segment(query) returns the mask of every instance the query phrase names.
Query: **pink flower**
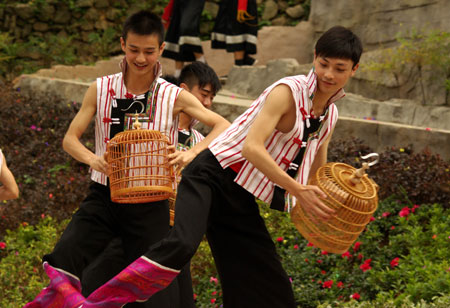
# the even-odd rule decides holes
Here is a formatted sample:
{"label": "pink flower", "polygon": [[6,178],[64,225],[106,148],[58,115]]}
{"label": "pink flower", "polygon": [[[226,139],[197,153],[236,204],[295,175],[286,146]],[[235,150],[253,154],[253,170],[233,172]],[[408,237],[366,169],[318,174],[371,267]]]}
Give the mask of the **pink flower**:
{"label": "pink flower", "polygon": [[307,247],[313,247],[314,245],[310,242],[308,242]]}
{"label": "pink flower", "polygon": [[197,296],[198,295],[194,293],[193,296],[194,302],[196,300]]}
{"label": "pink flower", "polygon": [[214,277],[210,277],[210,282],[214,282],[216,285],[218,283],[218,279]]}
{"label": "pink flower", "polygon": [[321,273],[323,275],[327,274],[326,273],[326,271],[322,270]]}
{"label": "pink flower", "polygon": [[213,298],[209,301],[213,304],[217,301],[215,300],[217,299]]}
{"label": "pink flower", "polygon": [[277,242],[282,242],[284,240],[283,237],[279,237],[275,240],[277,240]]}
{"label": "pink flower", "polygon": [[325,288],[331,288],[333,284],[333,280],[329,280],[324,282],[323,283],[322,287]]}
{"label": "pink flower", "polygon": [[339,281],[337,284],[338,289],[339,288],[343,288],[344,286],[343,282]]}
{"label": "pink flower", "polygon": [[318,263],[320,264],[324,262],[321,260],[317,260],[317,264]]}
{"label": "pink flower", "polygon": [[356,293],[353,294],[349,297],[356,300],[358,300],[360,299],[360,294]]}
{"label": "pink flower", "polygon": [[371,215],[370,222],[371,222],[375,220],[376,219],[372,216]]}
{"label": "pink flower", "polygon": [[361,254],[358,254],[357,258],[361,260],[363,257],[364,256],[360,253]]}
{"label": "pink flower", "polygon": [[409,207],[405,207],[399,212],[399,216],[402,217],[406,217],[410,214],[410,210]]}
{"label": "pink flower", "polygon": [[353,245],[353,249],[355,252],[359,250],[361,243],[362,242],[355,242],[354,247]]}
{"label": "pink flower", "polygon": [[327,255],[328,253],[328,252],[324,250],[320,253],[323,255]]}
{"label": "pink flower", "polygon": [[411,207],[411,212],[414,213],[416,209],[420,207],[419,205],[413,205],[412,209]]}
{"label": "pink flower", "polygon": [[389,212],[385,212],[382,214],[382,218],[383,216],[384,218],[389,216],[391,213]]}
{"label": "pink flower", "polygon": [[390,263],[391,268],[393,268],[397,266],[398,266],[399,262],[398,264],[399,258],[397,257],[393,259]]}
{"label": "pink flower", "polygon": [[217,294],[217,291],[214,291],[210,294],[215,295]]}
{"label": "pink flower", "polygon": [[0,242],[0,249],[5,249],[6,247],[6,243],[4,242]]}
{"label": "pink flower", "polygon": [[296,243],[293,247],[294,250],[298,250],[299,248],[299,247]]}
{"label": "pink flower", "polygon": [[347,251],[345,252],[341,255],[343,259],[344,258],[347,258],[348,259],[352,257],[352,255]]}
{"label": "pink flower", "polygon": [[394,230],[395,228],[395,226],[391,226],[391,230]]}

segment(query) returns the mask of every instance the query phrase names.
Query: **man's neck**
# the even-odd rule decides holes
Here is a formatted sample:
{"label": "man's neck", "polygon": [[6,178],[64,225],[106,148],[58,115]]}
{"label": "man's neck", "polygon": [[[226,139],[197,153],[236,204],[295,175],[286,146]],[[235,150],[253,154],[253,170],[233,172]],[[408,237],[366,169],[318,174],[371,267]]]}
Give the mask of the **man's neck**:
{"label": "man's neck", "polygon": [[192,119],[190,116],[182,112],[181,112],[179,116],[179,129],[183,129],[188,130],[190,129],[190,126]]}
{"label": "man's neck", "polygon": [[127,73],[125,77],[125,84],[127,88],[128,92],[129,92],[136,95],[146,93],[155,79],[155,77],[153,74],[149,74],[144,76],[140,76],[134,75],[130,73]]}
{"label": "man's neck", "polygon": [[319,91],[316,91],[313,98],[313,111],[315,116],[319,116],[322,115],[328,105],[328,103],[330,99],[333,95],[325,94]]}

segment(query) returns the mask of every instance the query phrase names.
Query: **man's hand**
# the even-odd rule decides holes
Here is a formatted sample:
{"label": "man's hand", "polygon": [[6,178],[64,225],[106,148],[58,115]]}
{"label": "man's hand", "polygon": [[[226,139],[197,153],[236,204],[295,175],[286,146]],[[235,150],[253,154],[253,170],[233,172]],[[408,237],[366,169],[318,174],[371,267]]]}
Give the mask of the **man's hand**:
{"label": "man's hand", "polygon": [[195,158],[196,154],[192,150],[183,151],[179,151],[175,149],[175,145],[174,147],[173,145],[168,147],[168,151],[172,153],[168,155],[169,163],[169,165],[177,165],[177,169],[185,167],[188,164]]}
{"label": "man's hand", "polygon": [[107,175],[108,176],[109,175],[108,164],[106,160],[107,154],[106,152],[103,156],[96,156],[89,162],[89,166],[93,169],[97,171],[101,172]]}
{"label": "man's hand", "polygon": [[324,199],[327,198],[326,194],[315,185],[301,185],[300,189],[290,193],[297,198],[298,202],[302,207],[305,213],[312,219],[318,219],[327,220],[331,218],[336,212],[323,203],[319,198],[319,197]]}

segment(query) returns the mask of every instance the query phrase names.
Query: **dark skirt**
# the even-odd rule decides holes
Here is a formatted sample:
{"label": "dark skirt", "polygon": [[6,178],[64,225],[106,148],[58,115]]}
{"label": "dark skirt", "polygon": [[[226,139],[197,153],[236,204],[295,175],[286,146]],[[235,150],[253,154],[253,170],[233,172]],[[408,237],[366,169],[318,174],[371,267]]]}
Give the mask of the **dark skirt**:
{"label": "dark skirt", "polygon": [[247,10],[248,14],[254,17],[254,18],[241,23],[237,21],[237,9],[238,1],[234,0],[222,0],[220,6],[211,37],[211,47],[215,49],[224,49],[228,52],[243,51],[247,54],[256,54],[257,34],[258,28],[257,9],[256,0],[248,0]]}
{"label": "dark skirt", "polygon": [[203,0],[175,0],[174,2],[173,11],[168,29],[166,34],[165,41],[166,45],[164,50],[162,56],[168,58],[178,61],[185,61],[190,62],[196,60],[194,53],[203,53],[201,42],[199,35],[199,29],[201,14],[202,13],[205,1]]}

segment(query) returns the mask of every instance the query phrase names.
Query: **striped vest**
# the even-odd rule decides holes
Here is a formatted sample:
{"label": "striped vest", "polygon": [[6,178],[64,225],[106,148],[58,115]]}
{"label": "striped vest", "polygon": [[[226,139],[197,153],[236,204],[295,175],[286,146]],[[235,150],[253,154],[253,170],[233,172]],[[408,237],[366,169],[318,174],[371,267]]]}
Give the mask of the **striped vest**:
{"label": "striped vest", "polygon": [[302,144],[304,125],[309,125],[309,120],[312,116],[312,98],[317,88],[316,75],[312,69],[308,76],[300,75],[283,78],[266,89],[254,103],[250,106],[248,110],[236,119],[229,128],[220,135],[210,144],[209,148],[224,169],[236,163],[243,163],[234,181],[261,200],[267,203],[272,201],[275,184],[243,157],[241,153],[244,141],[252,124],[264,105],[265,100],[272,89],[279,84],[285,84],[289,86],[297,106],[295,124],[291,132],[285,133],[275,130],[266,141],[265,146],[271,156],[283,170],[287,171],[302,146],[306,146],[305,153],[297,172],[296,180],[303,185],[307,183],[309,172],[315,156],[321,144],[325,141],[336,124],[338,113],[334,102],[345,95],[343,89],[339,91],[329,100],[329,104],[318,131],[307,139],[306,144]]}
{"label": "striped vest", "polygon": [[0,150],[0,176],[1,174],[3,163],[3,155],[1,149]]}
{"label": "striped vest", "polygon": [[[168,137],[172,144],[178,144],[178,117],[173,118],[173,110],[174,104],[178,96],[182,89],[168,82],[161,78],[157,78],[151,87],[145,108],[145,112],[139,116],[142,123],[142,129],[146,129],[157,130]],[[110,137],[111,111],[115,106],[115,100],[127,98],[127,91],[124,82],[122,73],[118,73],[111,75],[102,77],[97,79],[97,111],[95,119],[95,155],[102,156],[105,152],[107,143]],[[92,169],[91,179],[96,182],[105,185],[107,184],[107,175]],[[124,124],[125,128],[131,127],[133,121],[132,117],[125,117]]]}

